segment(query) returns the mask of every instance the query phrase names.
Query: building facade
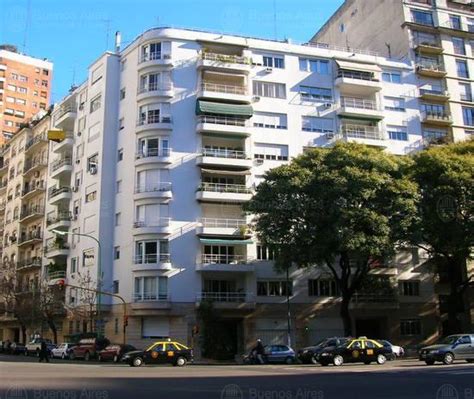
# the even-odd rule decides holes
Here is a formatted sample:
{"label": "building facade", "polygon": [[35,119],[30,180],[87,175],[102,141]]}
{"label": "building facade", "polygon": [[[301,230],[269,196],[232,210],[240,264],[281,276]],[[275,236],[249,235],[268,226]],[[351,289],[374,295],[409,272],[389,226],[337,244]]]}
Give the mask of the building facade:
{"label": "building facade", "polygon": [[30,118],[41,110],[46,110],[50,103],[52,75],[53,66],[51,62],[35,58],[18,53],[17,47],[8,45],[0,45],[0,145],[2,144],[24,125]]}

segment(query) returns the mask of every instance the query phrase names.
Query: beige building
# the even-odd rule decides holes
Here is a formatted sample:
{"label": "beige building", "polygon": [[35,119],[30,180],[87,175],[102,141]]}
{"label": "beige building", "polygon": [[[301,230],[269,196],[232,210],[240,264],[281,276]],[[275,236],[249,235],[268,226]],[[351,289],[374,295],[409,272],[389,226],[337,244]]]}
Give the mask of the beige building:
{"label": "beige building", "polygon": [[[47,132],[50,126],[50,114],[44,111],[35,117],[31,123],[13,136],[3,148],[0,166],[1,181],[0,192],[0,230],[2,234],[1,244],[2,276],[14,277],[16,284],[16,296],[21,301],[22,296],[29,296],[37,294],[42,270],[43,242],[43,233],[45,221],[45,197],[48,162],[48,147]],[[25,333],[31,336],[40,326],[26,326],[26,332],[20,331],[20,321],[13,319],[11,314],[6,313],[0,320],[0,340],[23,341],[20,334]]]}

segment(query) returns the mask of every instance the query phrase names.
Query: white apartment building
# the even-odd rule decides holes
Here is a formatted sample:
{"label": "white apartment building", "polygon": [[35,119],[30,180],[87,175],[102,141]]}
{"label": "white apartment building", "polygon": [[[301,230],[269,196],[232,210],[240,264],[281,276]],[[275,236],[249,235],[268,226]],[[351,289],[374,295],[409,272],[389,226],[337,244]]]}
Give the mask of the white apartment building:
{"label": "white apartment building", "polygon": [[[272,255],[250,235],[241,205],[248,200],[268,169],[282,165],[312,146],[331,146],[337,139],[373,145],[398,155],[411,152],[422,137],[420,99],[404,96],[417,89],[417,79],[409,62],[396,62],[358,50],[343,51],[326,46],[303,45],[181,29],[158,28],[146,31],[123,50],[104,54],[90,65],[88,79],[64,99],[53,111],[53,128],[66,132],[57,143],[51,144],[47,215],[49,221],[45,244],[47,261],[66,266],[68,284],[97,283],[97,275],[103,274],[101,289],[119,294],[128,304],[129,321],[126,340],[140,347],[153,339],[170,336],[199,348],[199,336],[193,337],[193,327],[200,324],[196,311],[202,300],[212,300],[222,320],[222,333],[233,338],[232,354],[240,353],[259,336],[267,343],[286,341],[286,293],[291,293],[293,344],[299,348],[323,336],[343,334],[338,308],[337,288],[328,275],[318,272],[291,271],[290,284],[273,270]],[[390,337],[404,343],[432,339],[437,333],[437,301],[431,277],[417,251],[408,251],[375,272],[397,290],[391,294],[359,294],[352,304],[356,333]],[[121,341],[123,309],[119,300],[101,296],[106,335],[114,341]],[[86,324],[73,310],[86,304],[77,289],[67,289],[66,302],[72,310],[63,327],[64,334],[81,332]],[[67,242],[55,239],[53,228],[69,232]],[[100,273],[97,268],[98,247],[92,238],[76,234],[87,234],[101,241]]]}

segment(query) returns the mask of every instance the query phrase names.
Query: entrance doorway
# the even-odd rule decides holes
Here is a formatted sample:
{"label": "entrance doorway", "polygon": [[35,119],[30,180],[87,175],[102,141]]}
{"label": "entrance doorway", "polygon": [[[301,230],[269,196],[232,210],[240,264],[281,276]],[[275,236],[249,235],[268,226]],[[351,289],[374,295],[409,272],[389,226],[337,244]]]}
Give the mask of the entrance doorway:
{"label": "entrance doorway", "polygon": [[385,337],[383,333],[384,333],[383,328],[383,320],[379,319],[357,319],[355,329],[357,337],[364,336],[371,338],[381,338]]}

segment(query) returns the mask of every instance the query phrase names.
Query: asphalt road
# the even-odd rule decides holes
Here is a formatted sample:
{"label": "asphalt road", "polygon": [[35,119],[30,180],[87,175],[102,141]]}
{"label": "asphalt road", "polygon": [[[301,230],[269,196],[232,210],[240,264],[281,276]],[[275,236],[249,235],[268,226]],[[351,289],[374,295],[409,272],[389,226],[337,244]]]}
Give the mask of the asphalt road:
{"label": "asphalt road", "polygon": [[474,364],[460,362],[450,366],[438,365],[428,367],[415,360],[400,360],[389,362],[382,366],[351,364],[337,368],[333,366],[325,367],[309,365],[242,365],[214,366],[192,365],[182,368],[167,366],[149,366],[134,368],[124,365],[108,363],[91,363],[54,360],[49,364],[40,364],[34,359],[17,356],[0,356],[0,399],[7,399],[146,399],[315,399],[382,399],[386,398],[397,399],[409,398],[418,399],[474,399]]}

